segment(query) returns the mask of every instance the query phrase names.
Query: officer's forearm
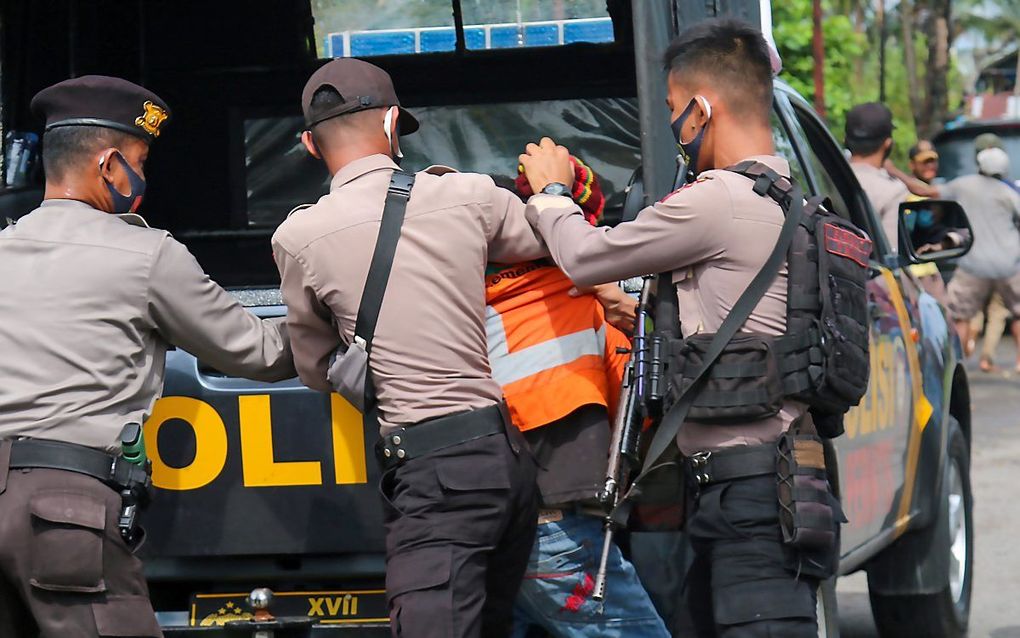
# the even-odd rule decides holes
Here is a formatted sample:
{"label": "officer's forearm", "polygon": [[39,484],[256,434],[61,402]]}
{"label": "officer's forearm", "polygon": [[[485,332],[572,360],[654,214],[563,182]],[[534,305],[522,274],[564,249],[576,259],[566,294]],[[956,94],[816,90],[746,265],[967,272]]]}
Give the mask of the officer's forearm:
{"label": "officer's forearm", "polygon": [[[542,195],[531,198],[528,207],[528,219],[535,225],[545,240],[552,259],[577,286],[593,286],[655,271],[647,257],[652,256],[654,261],[655,254],[641,249],[643,229],[630,222],[612,230],[593,227],[585,220],[577,208],[566,198]],[[670,269],[669,264],[661,269]]]}

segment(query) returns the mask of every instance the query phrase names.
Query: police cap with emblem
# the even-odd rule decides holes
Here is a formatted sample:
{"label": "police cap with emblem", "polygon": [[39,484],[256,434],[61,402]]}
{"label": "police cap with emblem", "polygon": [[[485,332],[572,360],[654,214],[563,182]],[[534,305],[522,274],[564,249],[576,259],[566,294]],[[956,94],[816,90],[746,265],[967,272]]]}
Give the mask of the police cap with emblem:
{"label": "police cap with emblem", "polygon": [[135,135],[150,143],[159,136],[170,115],[167,105],[159,96],[149,90],[123,79],[107,76],[89,75],[64,81],[44,89],[35,95],[31,103],[31,111],[39,118],[45,120],[45,131],[66,126],[95,126],[109,128]]}
{"label": "police cap with emblem", "polygon": [[[390,75],[380,68],[363,60],[352,58],[344,58],[330,61],[318,69],[309,79],[304,88],[302,95],[302,105],[306,126],[311,127],[327,119],[360,111],[383,107],[400,106]],[[342,103],[324,112],[312,114],[311,109],[312,100],[316,92],[325,87],[331,87],[341,95]],[[399,134],[405,135],[418,131],[419,125],[417,119],[402,107],[399,119]]]}

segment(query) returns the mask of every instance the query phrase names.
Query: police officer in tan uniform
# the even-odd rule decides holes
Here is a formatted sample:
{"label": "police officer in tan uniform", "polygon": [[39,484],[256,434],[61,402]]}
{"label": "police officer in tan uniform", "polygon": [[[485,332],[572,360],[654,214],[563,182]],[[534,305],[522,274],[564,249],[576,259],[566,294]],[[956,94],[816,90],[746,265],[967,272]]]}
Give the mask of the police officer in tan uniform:
{"label": "police officer in tan uniform", "polygon": [[848,112],[845,127],[845,144],[851,155],[850,164],[860,184],[880,219],[883,231],[893,253],[898,251],[899,204],[908,200],[910,194],[903,182],[889,173],[885,167],[893,146],[892,134],[894,126],[891,112],[884,104],[874,102],[856,105]]}
{"label": "police officer in tan uniform", "polygon": [[[527,214],[547,242],[553,259],[577,285],[590,285],[646,273],[671,272],[677,290],[683,336],[716,331],[775,247],[785,215],[776,202],[753,192],[754,181],[723,168],[753,159],[788,181],[791,172],[787,161],[776,156],[771,132],[772,76],[768,47],[758,28],[730,19],[713,19],[689,28],[667,49],[668,99],[673,115],[673,132],[698,179],[640,212],[636,219],[611,228],[592,228],[569,199],[553,194],[555,177],[544,173],[534,160],[559,152],[550,139],[529,147],[521,161],[536,192],[545,191],[530,200]],[[686,588],[698,635],[731,638],[778,636],[794,638],[816,636],[815,595],[818,579],[801,574],[781,541],[775,471],[702,484],[693,512],[688,512],[687,529],[697,554]],[[744,424],[714,425],[685,422],[676,441],[685,459],[723,457],[755,448],[774,469],[776,442],[795,422],[802,433],[815,431],[802,403],[786,400],[776,416]],[[787,272],[785,264],[741,330],[780,336],[786,328]]]}
{"label": "police officer in tan uniform", "polygon": [[0,637],[34,637],[161,636],[138,559],[127,541],[134,530],[118,528],[124,490],[139,496],[148,483],[147,470],[121,457],[120,433],[127,423],[142,424],[162,391],[165,352],[174,344],[223,372],[271,382],[295,375],[284,323],[256,318],[207,276],[187,249],[164,231],[148,228],[136,211],[144,193],[144,165],[151,143],[161,136],[170,114],[165,102],[150,91],[119,78],[86,75],[51,86],[34,97],[31,109],[47,123],[42,146],[47,185],[43,204],[0,233],[0,269],[7,283],[0,297],[0,533]]}
{"label": "police officer in tan uniform", "polygon": [[[371,344],[368,373],[378,399],[368,413],[378,415],[387,537],[387,592],[394,637],[500,637],[509,633],[512,605],[532,547],[537,516],[534,464],[516,428],[509,424],[499,384],[493,380],[487,358],[484,276],[486,262],[511,263],[543,257],[548,251],[524,218],[524,202],[483,175],[445,171],[415,173]],[[356,58],[330,61],[310,76],[301,100],[308,128],[302,138],[310,153],[324,161],[333,177],[329,193],[309,208],[295,212],[277,229],[273,241],[299,376],[311,388],[330,392],[329,361],[337,347],[367,342],[366,335],[353,336],[392,180],[398,179],[399,136],[413,133],[420,124],[400,105],[387,73]],[[566,155],[542,164],[561,181],[572,181],[573,169]]]}

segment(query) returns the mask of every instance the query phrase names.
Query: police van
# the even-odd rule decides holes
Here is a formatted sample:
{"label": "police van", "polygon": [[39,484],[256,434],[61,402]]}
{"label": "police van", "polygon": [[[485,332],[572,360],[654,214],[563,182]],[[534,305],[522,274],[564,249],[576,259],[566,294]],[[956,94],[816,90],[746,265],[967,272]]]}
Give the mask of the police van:
{"label": "police van", "polygon": [[[307,76],[328,57],[365,56],[391,73],[401,99],[424,123],[419,133],[401,140],[408,170],[439,162],[473,172],[514,175],[523,145],[542,135],[554,137],[596,170],[607,196],[607,224],[671,191],[677,151],[669,132],[660,52],[681,27],[716,13],[732,13],[768,26],[769,2],[657,0],[559,0],[555,2],[494,2],[485,0],[264,0],[191,2],[98,0],[11,0],[0,5],[0,43],[4,176],[0,192],[0,219],[17,219],[42,199],[38,154],[40,127],[27,104],[38,89],[71,76],[93,73],[117,75],[148,86],[170,102],[174,119],[152,152],[144,214],[152,226],[167,228],[193,252],[207,271],[261,317],[283,315],[269,237],[293,205],[317,200],[328,188],[328,174],[301,149],[299,96]],[[253,618],[248,594],[255,588],[271,588],[273,615],[317,620],[305,635],[387,635],[382,518],[371,451],[376,436],[342,397],[310,391],[297,380],[269,384],[232,378],[181,350],[168,353],[165,392],[144,428],[157,493],[143,520],[149,535],[141,551],[157,614],[168,636],[221,636],[228,622]],[[875,621],[882,635],[956,637],[966,632],[973,575],[973,527],[969,468],[971,429],[968,382],[946,314],[904,267],[922,259],[907,245],[891,246],[834,138],[806,101],[777,79],[772,118],[776,147],[805,191],[830,196],[835,210],[874,237],[869,293],[871,381],[866,397],[846,416],[846,435],[826,443],[832,480],[850,521],[843,529],[840,575],[866,570]],[[664,616],[673,617],[666,573],[678,573],[683,552],[642,558],[640,548],[663,546],[653,537],[630,539],[636,562]],[[839,635],[834,584],[826,583],[819,598],[820,635]]]}

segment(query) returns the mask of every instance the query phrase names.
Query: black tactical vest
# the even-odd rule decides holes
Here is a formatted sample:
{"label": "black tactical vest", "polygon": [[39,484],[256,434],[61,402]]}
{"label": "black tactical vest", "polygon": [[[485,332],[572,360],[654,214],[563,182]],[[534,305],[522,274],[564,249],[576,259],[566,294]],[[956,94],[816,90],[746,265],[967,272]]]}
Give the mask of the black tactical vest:
{"label": "black tactical vest", "polygon": [[[709,424],[738,424],[776,416],[786,398],[803,402],[810,406],[819,435],[832,438],[843,433],[842,414],[858,403],[867,389],[869,373],[869,337],[866,286],[872,242],[865,233],[848,221],[832,213],[827,201],[817,197],[804,203],[803,215],[787,252],[788,285],[785,335],[777,336],[738,331],[708,370],[701,387],[693,390],[695,397],[685,420]],[[668,387],[664,400],[667,410],[693,381],[716,334],[710,333],[669,341]],[[790,208],[790,183],[759,162],[747,161],[727,169],[753,180],[755,193],[774,199],[787,215]]]}

